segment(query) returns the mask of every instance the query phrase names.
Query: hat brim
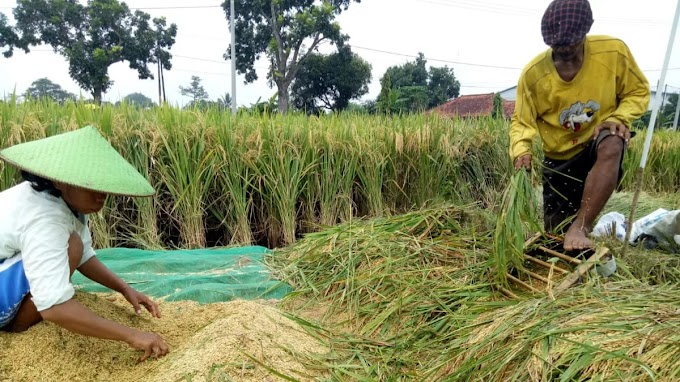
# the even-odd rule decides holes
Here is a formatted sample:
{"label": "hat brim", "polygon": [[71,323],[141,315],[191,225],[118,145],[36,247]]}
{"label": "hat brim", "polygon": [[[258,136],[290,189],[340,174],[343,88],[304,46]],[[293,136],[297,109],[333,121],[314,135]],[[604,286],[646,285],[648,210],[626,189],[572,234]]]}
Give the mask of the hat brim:
{"label": "hat brim", "polygon": [[112,195],[139,197],[148,197],[154,195],[155,191],[149,182],[129,163],[125,160],[95,128],[89,126],[81,129],[13,146],[0,151],[0,159],[22,170],[49,180],[66,184],[80,188]]}

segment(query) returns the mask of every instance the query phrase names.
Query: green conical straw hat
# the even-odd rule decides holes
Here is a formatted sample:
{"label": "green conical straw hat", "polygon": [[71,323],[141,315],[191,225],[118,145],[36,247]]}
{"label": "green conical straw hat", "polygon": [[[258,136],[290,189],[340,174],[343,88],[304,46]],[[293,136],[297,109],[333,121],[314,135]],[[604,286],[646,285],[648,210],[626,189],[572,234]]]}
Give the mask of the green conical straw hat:
{"label": "green conical straw hat", "polygon": [[0,151],[0,158],[26,172],[51,180],[91,190],[114,195],[135,196],[150,196],[154,194],[154,189],[146,179],[112,147],[108,141],[92,125],[77,130],[34,141],[19,144]]}

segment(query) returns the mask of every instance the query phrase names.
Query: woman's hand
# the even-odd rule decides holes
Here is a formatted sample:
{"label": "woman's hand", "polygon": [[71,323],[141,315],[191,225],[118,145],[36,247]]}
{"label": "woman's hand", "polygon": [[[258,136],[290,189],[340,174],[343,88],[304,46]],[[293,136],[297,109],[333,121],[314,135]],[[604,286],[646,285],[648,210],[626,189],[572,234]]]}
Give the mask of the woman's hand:
{"label": "woman's hand", "polygon": [[[98,316],[75,300],[71,299],[64,303],[56,305],[41,312],[42,317],[75,333],[98,338],[122,341],[128,343],[131,347],[145,351],[139,361],[143,361],[151,356],[160,357],[169,352],[169,347],[159,335],[153,333],[143,332],[137,329],[127,327],[118,323]],[[144,297],[141,301],[150,301],[147,297],[131,289],[128,295],[140,304],[144,305],[144,302],[140,302],[140,296]]]}
{"label": "woman's hand", "polygon": [[144,306],[149,313],[154,317],[161,318],[160,310],[157,304],[145,295],[135,290],[132,287],[128,286],[121,291],[125,298],[133,307],[135,311],[138,315],[142,313],[141,306]]}
{"label": "woman's hand", "polygon": [[159,358],[169,353],[169,347],[163,339],[162,337],[157,334],[148,332],[135,331],[134,335],[128,340],[130,346],[136,349],[144,351],[144,354],[139,358],[139,362],[143,362],[151,356],[155,358]]}

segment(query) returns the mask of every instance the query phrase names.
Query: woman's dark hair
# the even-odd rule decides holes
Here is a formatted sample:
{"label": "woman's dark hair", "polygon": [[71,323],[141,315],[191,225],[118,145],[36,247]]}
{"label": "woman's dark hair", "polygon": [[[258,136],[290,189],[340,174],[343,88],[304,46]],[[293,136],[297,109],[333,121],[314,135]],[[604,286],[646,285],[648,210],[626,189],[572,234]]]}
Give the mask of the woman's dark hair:
{"label": "woman's dark hair", "polygon": [[54,186],[53,182],[49,180],[22,170],[21,173],[23,179],[29,182],[34,190],[40,192],[44,192],[48,193],[53,196],[57,197],[61,197],[61,192]]}

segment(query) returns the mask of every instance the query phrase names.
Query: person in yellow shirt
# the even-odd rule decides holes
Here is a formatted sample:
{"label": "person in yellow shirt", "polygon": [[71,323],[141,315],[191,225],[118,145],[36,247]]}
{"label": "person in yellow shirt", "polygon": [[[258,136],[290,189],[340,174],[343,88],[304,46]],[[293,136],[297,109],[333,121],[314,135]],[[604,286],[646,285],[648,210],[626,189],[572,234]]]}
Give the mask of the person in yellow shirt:
{"label": "person in yellow shirt", "polygon": [[542,18],[542,34],[545,42],[550,48],[533,59],[524,69],[518,82],[516,105],[510,128],[510,155],[516,169],[531,169],[531,147],[533,138],[540,136],[544,155],[543,172],[544,227],[546,231],[564,234],[564,250],[584,250],[594,245],[588,236],[596,219],[613,192],[622,175],[622,162],[625,149],[631,137],[630,124],[646,111],[650,96],[649,84],[625,43],[615,37],[587,35],[593,23],[592,11],[588,0],[556,0],[550,3]]}

